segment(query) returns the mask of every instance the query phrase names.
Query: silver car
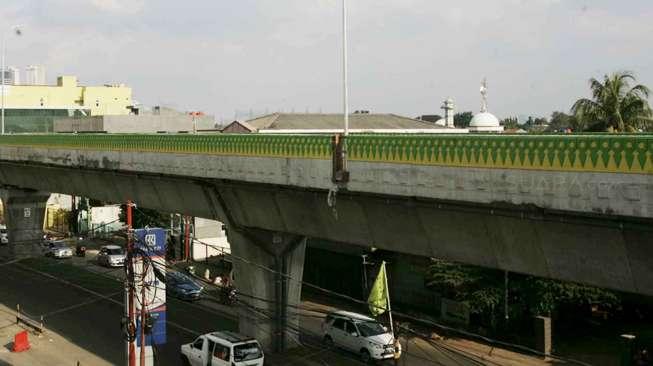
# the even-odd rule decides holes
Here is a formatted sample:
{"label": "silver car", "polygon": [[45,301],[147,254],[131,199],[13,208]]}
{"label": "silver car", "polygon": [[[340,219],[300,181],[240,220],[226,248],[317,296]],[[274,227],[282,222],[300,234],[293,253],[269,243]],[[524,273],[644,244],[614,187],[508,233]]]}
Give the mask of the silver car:
{"label": "silver car", "polygon": [[98,263],[98,264],[110,267],[120,267],[124,265],[126,256],[125,252],[122,247],[115,245],[106,245],[101,247],[99,252],[96,258]]}
{"label": "silver car", "polygon": [[60,242],[54,242],[50,243],[46,252],[45,256],[50,256],[57,259],[72,258],[73,254],[73,250],[67,245],[63,242],[59,241]]}

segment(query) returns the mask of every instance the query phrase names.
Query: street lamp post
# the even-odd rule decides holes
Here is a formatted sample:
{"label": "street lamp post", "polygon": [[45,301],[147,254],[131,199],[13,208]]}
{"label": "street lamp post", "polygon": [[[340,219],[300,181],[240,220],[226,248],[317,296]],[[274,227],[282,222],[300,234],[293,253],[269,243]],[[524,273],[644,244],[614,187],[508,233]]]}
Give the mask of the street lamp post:
{"label": "street lamp post", "polygon": [[349,125],[348,86],[348,60],[347,27],[347,0],[342,0],[342,28],[343,64],[343,102],[344,124],[344,136],[348,136],[349,132]]}
{"label": "street lamp post", "polygon": [[[5,100],[6,90],[5,86],[6,80],[6,34],[4,31],[2,34],[2,44],[1,67],[1,95],[2,93],[1,102],[1,130],[0,134],[5,135]],[[20,26],[13,26],[11,29],[15,35],[20,36],[22,33]]]}

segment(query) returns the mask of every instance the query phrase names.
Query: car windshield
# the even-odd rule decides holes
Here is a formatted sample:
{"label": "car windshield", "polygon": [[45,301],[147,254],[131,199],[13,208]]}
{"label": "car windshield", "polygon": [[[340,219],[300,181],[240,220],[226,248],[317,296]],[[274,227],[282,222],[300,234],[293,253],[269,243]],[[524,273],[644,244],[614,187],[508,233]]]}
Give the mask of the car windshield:
{"label": "car windshield", "polygon": [[386,331],[380,323],[369,321],[361,322],[357,323],[359,331],[363,337],[368,337],[386,333]]}
{"label": "car windshield", "polygon": [[57,249],[66,248],[67,248],[66,244],[64,243],[53,243],[53,248]]}
{"label": "car windshield", "polygon": [[257,342],[252,342],[243,344],[234,347],[234,361],[238,362],[257,359],[261,358],[263,355],[260,347]]}
{"label": "car windshield", "polygon": [[123,252],[122,248],[108,248],[107,251],[108,254],[111,255],[119,255],[123,254]]}
{"label": "car windshield", "polygon": [[182,284],[187,284],[194,285],[196,284],[192,279],[181,273],[177,272],[171,272],[167,274],[171,282],[174,282]]}

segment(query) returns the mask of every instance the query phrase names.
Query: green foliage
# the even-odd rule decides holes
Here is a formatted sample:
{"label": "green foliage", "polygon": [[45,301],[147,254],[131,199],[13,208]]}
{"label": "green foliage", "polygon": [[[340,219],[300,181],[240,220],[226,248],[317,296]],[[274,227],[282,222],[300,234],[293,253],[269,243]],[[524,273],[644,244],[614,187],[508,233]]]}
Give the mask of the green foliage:
{"label": "green foliage", "polygon": [[[504,275],[503,271],[459,264],[433,258],[427,274],[427,285],[440,293],[444,296],[467,304],[471,313],[484,315],[489,318],[491,324],[497,324],[499,312],[494,310],[504,307],[505,296]],[[535,315],[551,315],[562,305],[572,305],[578,307],[596,303],[613,308],[620,303],[620,297],[614,292],[590,286],[573,283],[516,274],[510,274],[508,284],[509,302],[508,306],[511,317],[522,318]]]}
{"label": "green foliage", "polygon": [[464,112],[460,112],[455,114],[454,117],[454,124],[455,126],[460,128],[464,128],[468,127],[473,117],[473,113],[470,111],[466,111]]}
{"label": "green foliage", "polygon": [[582,98],[574,103],[571,109],[572,114],[592,131],[607,131],[630,132],[642,129],[649,129],[653,123],[653,115],[648,100],[650,92],[649,88],[641,84],[629,85],[636,80],[632,72],[615,72],[610,75],[604,75],[603,82],[591,77],[589,81],[592,94],[592,99]]}
{"label": "green foliage", "polygon": [[570,129],[574,132],[582,132],[585,127],[575,116],[567,114],[563,112],[558,111],[554,111],[551,116],[549,126],[547,130],[550,132],[561,132],[567,129]]}
{"label": "green foliage", "polygon": [[[132,222],[133,220],[132,228],[137,229],[146,227],[160,227],[165,228],[170,225],[170,214],[150,209],[137,207],[132,210]],[[120,208],[119,218],[121,222],[127,223],[126,205],[124,203]]]}
{"label": "green foliage", "polygon": [[580,306],[598,303],[609,307],[613,307],[619,304],[620,300],[616,293],[599,288],[575,283],[552,280],[529,276],[526,276],[522,279],[518,278],[515,284],[516,289],[523,297],[530,313],[535,315],[544,314],[552,314],[561,304],[567,304]]}
{"label": "green foliage", "polygon": [[469,308],[471,313],[482,313],[490,311],[502,302],[502,291],[500,288],[503,282],[503,274],[499,271],[492,271],[480,267],[464,265],[437,259],[433,259],[428,272],[427,286],[435,288],[446,297],[465,303]]}
{"label": "green foliage", "polygon": [[520,128],[517,117],[508,117],[501,121],[501,125],[503,125],[505,129],[518,129]]}

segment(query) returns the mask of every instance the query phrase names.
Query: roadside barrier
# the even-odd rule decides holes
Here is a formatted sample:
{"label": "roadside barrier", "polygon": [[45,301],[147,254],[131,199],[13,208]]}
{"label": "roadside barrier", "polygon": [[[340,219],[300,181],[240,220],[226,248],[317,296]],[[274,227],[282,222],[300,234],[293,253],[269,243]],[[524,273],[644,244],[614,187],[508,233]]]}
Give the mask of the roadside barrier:
{"label": "roadside barrier", "polygon": [[22,352],[29,349],[30,347],[29,341],[28,338],[28,333],[27,331],[23,331],[18,333],[17,333],[14,338],[14,344],[13,342],[12,352]]}
{"label": "roadside barrier", "polygon": [[43,324],[43,316],[41,316],[39,321],[33,319],[26,314],[21,312],[19,303],[17,304],[16,319],[16,324],[23,324],[31,328],[39,334],[41,334],[44,332],[45,328]]}

